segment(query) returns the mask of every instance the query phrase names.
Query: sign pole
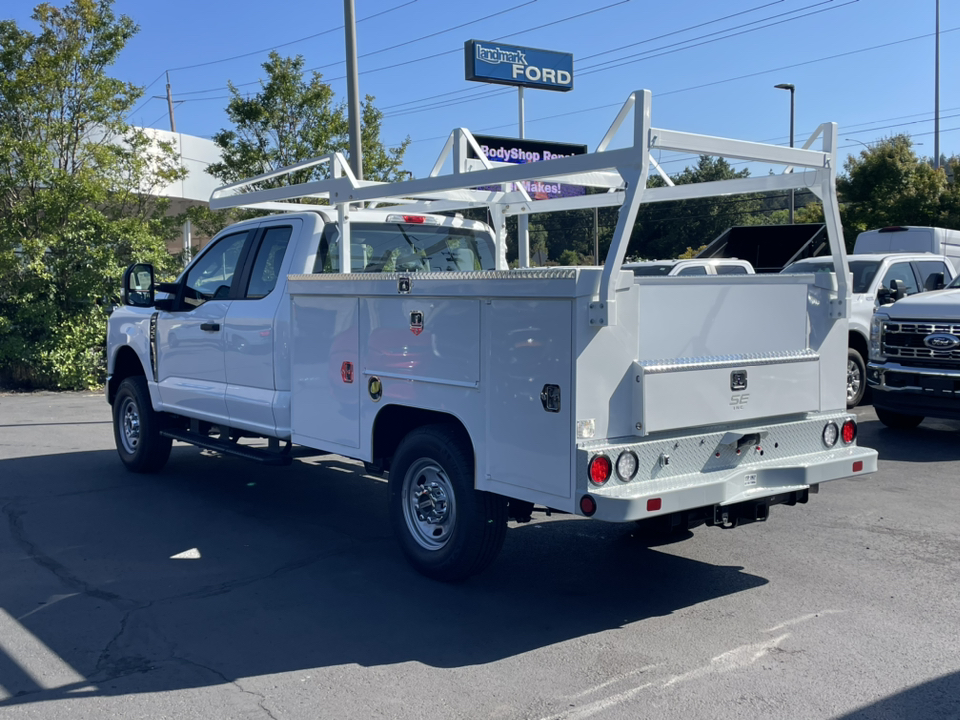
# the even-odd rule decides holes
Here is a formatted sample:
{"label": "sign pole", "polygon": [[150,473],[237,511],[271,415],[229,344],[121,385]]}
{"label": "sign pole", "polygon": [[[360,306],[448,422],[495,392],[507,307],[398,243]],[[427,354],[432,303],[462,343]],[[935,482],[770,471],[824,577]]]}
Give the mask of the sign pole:
{"label": "sign pole", "polygon": [[[522,268],[530,267],[529,227],[527,214],[521,214],[517,216],[518,226],[518,266]],[[518,86],[518,131],[520,140],[525,138],[525,127],[524,86]]]}

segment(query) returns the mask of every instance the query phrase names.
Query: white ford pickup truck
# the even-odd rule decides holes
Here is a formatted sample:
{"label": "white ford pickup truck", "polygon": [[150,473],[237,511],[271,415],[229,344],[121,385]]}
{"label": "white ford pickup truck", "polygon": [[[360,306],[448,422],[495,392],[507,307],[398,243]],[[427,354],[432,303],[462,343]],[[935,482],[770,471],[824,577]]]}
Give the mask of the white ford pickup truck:
{"label": "white ford pickup truck", "polygon": [[[467,156],[473,134],[455,129],[430,177],[393,184],[357,181],[339,153],[219,189],[211,197],[211,207],[246,206],[283,212],[225,228],[172,283],[155,286],[150,265],[132,265],[124,279],[124,305],[109,318],[107,400],[112,403],[118,453],[131,471],[157,471],[167,461],[173,439],[270,463],[289,462],[293,444],[361,460],[370,472],[388,472],[392,522],[404,554],[421,573],[443,580],[461,580],[484,569],[499,553],[509,519],[527,521],[535,507],[668,531],[704,525],[727,528],[767,519],[771,506],[805,503],[823,482],[876,471],[877,452],[857,446],[857,419],[844,408],[850,288],[835,196],[836,126],[827,123],[816,130],[821,149],[788,148],[652,128],[648,90],[632,94],[594,153],[523,165],[503,165]],[[640,203],[792,188],[811,188],[824,202],[835,273],[648,278],[641,283],[621,267]],[[506,216],[599,205],[622,207],[605,266],[530,269],[528,237],[518,237],[521,268],[511,271],[506,264]],[[779,175],[647,189],[651,153],[662,150],[757,160],[793,170]],[[552,200],[531,200],[520,182],[537,179],[593,186],[604,192]],[[323,162],[329,179],[259,190],[261,181]],[[475,206],[489,211],[490,226],[448,215]],[[632,137],[615,150],[608,147],[632,111]]]}

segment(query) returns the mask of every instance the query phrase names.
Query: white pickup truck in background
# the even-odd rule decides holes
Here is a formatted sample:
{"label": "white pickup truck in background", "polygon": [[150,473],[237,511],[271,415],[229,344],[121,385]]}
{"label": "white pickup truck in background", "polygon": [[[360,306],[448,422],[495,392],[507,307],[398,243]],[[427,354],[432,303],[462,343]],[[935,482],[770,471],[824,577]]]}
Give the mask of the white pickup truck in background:
{"label": "white pickup truck in background", "polygon": [[878,309],[871,324],[870,363],[866,375],[872,391],[874,407],[880,421],[893,429],[907,429],[915,427],[926,417],[960,419],[960,276],[944,290],[902,299]]}
{"label": "white pickup truck in background", "polygon": [[[767,519],[771,506],[804,504],[823,482],[876,471],[877,452],[857,446],[857,419],[844,408],[850,289],[835,194],[837,126],[822,124],[808,145],[819,139],[820,149],[788,148],[652,128],[649,91],[632,94],[593,154],[502,167],[486,160],[469,130],[454,130],[430,177],[393,184],[357,181],[339,153],[217,190],[210,207],[252,207],[283,212],[227,228],[211,241],[174,283],[155,285],[150,265],[132,265],[124,279],[124,305],[109,318],[107,400],[112,404],[118,455],[132,471],[157,471],[167,462],[173,439],[270,463],[290,462],[293,445],[361,460],[369,472],[388,472],[391,517],[399,543],[412,565],[429,577],[458,581],[482,570],[497,557],[509,519],[527,521],[535,507],[670,532],[703,525],[728,528]],[[646,278],[641,283],[621,268],[640,202],[809,188],[824,202],[834,273]],[[506,216],[619,204],[619,219],[604,266],[529,269],[529,238],[518,237],[521,269],[507,269]],[[783,174],[679,186],[646,188],[652,153],[664,150],[747,159],[793,169]],[[519,183],[537,179],[593,186],[603,193],[533,201]],[[323,163],[329,179],[270,189],[256,189],[262,180]],[[491,226],[447,215],[462,208],[486,208]],[[632,113],[632,136],[614,150],[609,144]]]}
{"label": "white pickup truck in background", "polygon": [[[951,262],[943,256],[930,253],[893,252],[881,254],[857,252],[857,247],[863,247],[859,241],[854,252],[849,258],[849,268],[853,275],[851,312],[849,320],[849,341],[847,367],[847,408],[853,408],[863,400],[866,387],[866,363],[868,355],[871,320],[876,309],[906,296],[937,289],[952,281],[957,274]],[[801,260],[783,268],[782,273],[789,274],[834,271],[831,257],[818,257]]]}
{"label": "white pickup truck in background", "polygon": [[715,259],[683,259],[644,261],[624,263],[623,269],[633,272],[635,277],[695,276],[716,275],[735,275],[754,274],[754,269],[750,263],[743,260],[723,258]]}

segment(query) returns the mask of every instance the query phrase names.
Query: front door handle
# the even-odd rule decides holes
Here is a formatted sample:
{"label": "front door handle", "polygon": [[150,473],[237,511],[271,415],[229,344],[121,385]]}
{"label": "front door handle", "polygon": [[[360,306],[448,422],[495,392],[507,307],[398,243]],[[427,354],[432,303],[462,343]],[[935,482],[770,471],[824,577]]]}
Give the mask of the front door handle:
{"label": "front door handle", "polygon": [[204,331],[217,332],[220,330],[220,323],[202,323],[199,328]]}

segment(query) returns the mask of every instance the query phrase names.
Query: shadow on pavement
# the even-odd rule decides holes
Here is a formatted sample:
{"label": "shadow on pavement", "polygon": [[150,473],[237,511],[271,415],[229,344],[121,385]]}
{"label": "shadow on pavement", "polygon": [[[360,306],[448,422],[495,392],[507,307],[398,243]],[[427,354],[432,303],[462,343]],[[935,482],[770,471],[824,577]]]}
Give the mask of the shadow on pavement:
{"label": "shadow on pavement", "polygon": [[859,445],[878,450],[880,461],[889,460],[924,463],[954,461],[960,458],[960,422],[934,419],[925,420],[920,426],[911,430],[895,430],[887,427],[878,420],[872,411],[867,413],[860,409],[859,430],[857,441]]}
{"label": "shadow on pavement", "polygon": [[839,717],[834,720],[929,720],[936,718],[943,720],[955,720],[960,717],[960,672],[954,672],[926,682],[885,698],[875,703]]}
{"label": "shadow on pavement", "polygon": [[30,681],[39,674],[0,640],[0,684],[8,696],[0,707],[67,697],[132,694],[220,684],[241,678],[354,663],[366,667],[412,662],[445,669],[486,663],[657,616],[767,583],[737,567],[710,565],[651,549],[622,527],[568,517],[510,527],[502,556],[489,571],[459,586],[430,582],[410,569],[394,543],[387,518],[387,484],[338,459],[314,468],[309,460],[281,469],[263,468],[227,457],[203,457],[193,448],[177,447],[165,471],[152,477],[127,474],[112,451],[72,453],[0,461],[2,523],[0,609],[16,632],[51,650],[77,672],[72,682],[55,684]]}

